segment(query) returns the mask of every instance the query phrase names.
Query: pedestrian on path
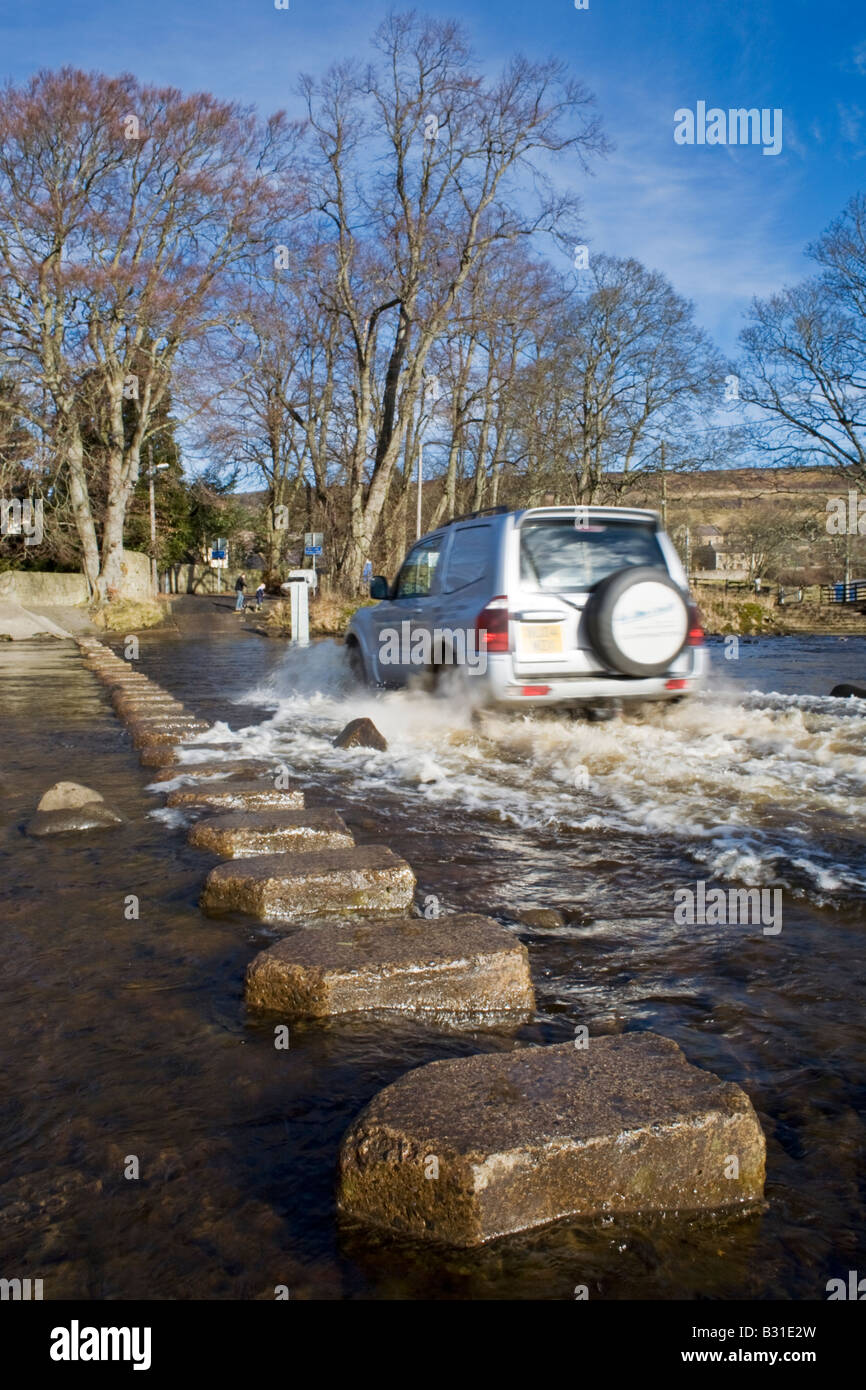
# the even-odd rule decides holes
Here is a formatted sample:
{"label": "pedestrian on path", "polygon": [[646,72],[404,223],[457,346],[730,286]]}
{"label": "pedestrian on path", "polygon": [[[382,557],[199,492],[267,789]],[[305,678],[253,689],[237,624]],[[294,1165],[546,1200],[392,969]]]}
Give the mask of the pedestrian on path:
{"label": "pedestrian on path", "polygon": [[235,584],[236,596],[236,612],[243,612],[245,604],[245,597],[244,593],[245,587],[245,576],[242,572],[238,577]]}
{"label": "pedestrian on path", "polygon": [[256,606],[256,612],[260,611],[262,607],[265,595],[265,584],[263,580],[259,584],[255,592]]}

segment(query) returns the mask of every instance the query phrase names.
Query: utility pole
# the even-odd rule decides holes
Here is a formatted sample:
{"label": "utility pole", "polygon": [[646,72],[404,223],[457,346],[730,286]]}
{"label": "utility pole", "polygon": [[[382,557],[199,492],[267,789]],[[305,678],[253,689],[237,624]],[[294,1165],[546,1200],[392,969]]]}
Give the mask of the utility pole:
{"label": "utility pole", "polygon": [[416,522],[416,540],[420,538],[422,533],[421,529],[422,525],[422,491],[423,469],[423,438],[419,443],[417,474],[417,499]]}
{"label": "utility pole", "polygon": [[663,529],[667,531],[667,492],[666,481],[665,458],[665,442],[663,439],[660,444],[660,453],[662,484],[662,513]]}

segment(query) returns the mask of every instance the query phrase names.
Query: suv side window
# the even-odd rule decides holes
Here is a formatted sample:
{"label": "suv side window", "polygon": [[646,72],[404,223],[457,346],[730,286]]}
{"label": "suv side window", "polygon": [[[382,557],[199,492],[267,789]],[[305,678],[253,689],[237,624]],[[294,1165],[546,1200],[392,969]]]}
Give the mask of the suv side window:
{"label": "suv side window", "polygon": [[493,528],[489,525],[463,527],[454,534],[448,558],[443,588],[444,592],[451,593],[480,581],[488,571],[491,552],[491,539]]}
{"label": "suv side window", "polygon": [[430,538],[416,545],[406,558],[398,578],[395,594],[395,598],[416,597],[425,597],[430,594],[444,538],[441,534]]}

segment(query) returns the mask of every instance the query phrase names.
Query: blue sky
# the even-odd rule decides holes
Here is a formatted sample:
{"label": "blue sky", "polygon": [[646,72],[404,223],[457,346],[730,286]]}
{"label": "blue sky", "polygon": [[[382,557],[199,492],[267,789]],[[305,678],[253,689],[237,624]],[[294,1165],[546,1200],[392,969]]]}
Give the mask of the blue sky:
{"label": "blue sky", "polygon": [[[866,7],[833,0],[589,0],[589,9],[577,11],[572,0],[461,0],[431,0],[417,10],[464,21],[479,58],[492,69],[518,49],[533,57],[561,55],[595,93],[607,133],[617,147],[590,178],[573,169],[577,189],[584,200],[586,240],[592,250],[632,255],[667,274],[679,291],[694,299],[700,320],[723,350],[733,354],[744,308],[753,294],[765,295],[808,270],[803,251],[866,178]],[[366,55],[369,35],[391,5],[374,0],[364,6],[345,0],[290,0],[290,10],[276,10],[272,0],[0,0],[0,76],[20,81],[37,68],[68,64],[111,72],[130,70],[142,79],[256,103],[264,111],[295,107],[294,86],[299,71],[317,72],[335,58]],[[674,144],[674,111],[701,101],[716,107],[782,108],[783,150],[776,158],[763,155],[760,146],[688,146]],[[567,182],[573,172],[560,165],[558,177]]]}

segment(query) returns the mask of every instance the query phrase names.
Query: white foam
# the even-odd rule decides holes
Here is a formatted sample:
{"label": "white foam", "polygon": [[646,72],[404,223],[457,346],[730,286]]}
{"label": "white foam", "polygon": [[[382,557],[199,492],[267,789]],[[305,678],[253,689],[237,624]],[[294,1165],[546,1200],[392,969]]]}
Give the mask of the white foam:
{"label": "white foam", "polygon": [[[778,883],[820,900],[839,894],[866,894],[866,872],[860,831],[866,775],[866,701],[749,692],[744,698],[726,690],[671,706],[649,706],[606,724],[588,724],[562,713],[533,716],[487,711],[474,722],[471,702],[430,696],[418,690],[382,693],[359,690],[349,679],[341,646],[325,641],[293,650],[269,683],[246,695],[242,703],[265,705],[271,713],[263,723],[234,731],[215,725],[226,747],[209,758],[256,756],[284,762],[302,782],[352,771],[343,794],[368,805],[385,786],[409,800],[490,816],[523,829],[547,827],[556,834],[611,830],[641,836],[671,836],[714,876],[762,884]],[[349,719],[368,715],[388,740],[388,751],[334,749],[333,737]]]}

